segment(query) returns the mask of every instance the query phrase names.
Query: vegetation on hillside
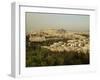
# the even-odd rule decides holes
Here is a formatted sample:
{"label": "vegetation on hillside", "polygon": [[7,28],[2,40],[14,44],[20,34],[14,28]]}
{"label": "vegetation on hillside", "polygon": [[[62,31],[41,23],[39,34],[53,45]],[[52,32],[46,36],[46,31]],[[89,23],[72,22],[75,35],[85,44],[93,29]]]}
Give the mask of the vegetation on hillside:
{"label": "vegetation on hillside", "polygon": [[[49,40],[41,42],[33,42],[29,41],[29,35],[27,35],[26,38],[26,67],[30,67],[43,66],[49,66],[64,65],[74,65],[85,64],[89,64],[90,60],[89,62],[89,52],[88,50],[86,54],[82,53],[84,52],[79,52],[79,53],[74,51],[66,52],[68,51],[58,52],[54,52],[48,49],[41,47],[42,46],[50,46],[50,44],[54,44],[52,43],[60,41],[67,42],[68,39],[64,39],[60,40],[62,39],[54,40]],[[86,35],[82,35],[87,37],[89,36]]]}

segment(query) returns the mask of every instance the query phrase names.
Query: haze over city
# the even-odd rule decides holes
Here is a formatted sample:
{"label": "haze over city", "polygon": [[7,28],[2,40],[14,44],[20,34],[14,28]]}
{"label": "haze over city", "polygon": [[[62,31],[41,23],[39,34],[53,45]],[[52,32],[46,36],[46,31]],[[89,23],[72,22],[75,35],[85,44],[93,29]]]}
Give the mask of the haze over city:
{"label": "haze over city", "polygon": [[29,32],[27,33],[41,30],[52,29],[64,29],[68,31],[77,31],[88,32],[89,30],[89,15],[82,15],[68,14],[57,14],[43,13],[34,13],[28,12],[25,14],[26,20],[26,32]]}

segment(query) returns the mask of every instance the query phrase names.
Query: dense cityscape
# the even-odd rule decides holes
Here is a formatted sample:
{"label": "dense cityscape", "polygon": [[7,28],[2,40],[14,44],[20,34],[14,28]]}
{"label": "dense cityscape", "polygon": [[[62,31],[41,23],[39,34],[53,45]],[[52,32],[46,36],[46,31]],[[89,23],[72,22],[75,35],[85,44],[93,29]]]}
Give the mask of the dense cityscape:
{"label": "dense cityscape", "polygon": [[48,66],[65,65],[70,65],[85,64],[89,64],[89,32],[79,32],[69,31],[62,29],[48,29],[46,30],[42,30],[35,32],[27,33],[26,36],[26,65],[27,67],[42,66]]}

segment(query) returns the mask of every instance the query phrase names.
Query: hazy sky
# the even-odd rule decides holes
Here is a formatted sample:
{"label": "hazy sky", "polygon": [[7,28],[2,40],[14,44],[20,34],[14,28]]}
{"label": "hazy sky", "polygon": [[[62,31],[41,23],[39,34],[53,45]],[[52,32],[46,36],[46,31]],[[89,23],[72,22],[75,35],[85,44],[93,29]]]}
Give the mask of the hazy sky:
{"label": "hazy sky", "polygon": [[27,12],[26,15],[26,32],[30,32],[35,31],[49,29],[60,29],[58,28],[64,29],[70,31],[89,31],[89,16],[87,15],[76,15],[72,14],[74,15],[68,14],[55,14],[41,13],[35,13]]}

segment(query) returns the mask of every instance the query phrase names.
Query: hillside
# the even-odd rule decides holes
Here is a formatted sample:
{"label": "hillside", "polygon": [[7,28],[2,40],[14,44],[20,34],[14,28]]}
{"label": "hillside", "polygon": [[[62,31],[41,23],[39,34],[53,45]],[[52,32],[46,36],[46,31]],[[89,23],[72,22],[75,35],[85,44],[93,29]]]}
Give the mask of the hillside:
{"label": "hillside", "polygon": [[[37,32],[33,32],[26,35],[26,56],[27,54],[26,61],[27,59],[26,66],[29,66],[40,66],[44,65],[44,66],[48,65],[52,65],[69,64],[85,64],[89,63],[89,32],[79,32],[67,31],[63,29],[49,29],[47,30],[42,30]],[[40,58],[40,65],[38,62],[38,65],[37,64],[37,63],[33,65],[35,57],[37,60],[39,56]],[[50,60],[51,63],[48,63],[48,59],[49,59],[48,57],[50,57]],[[60,64],[59,59],[63,60],[62,61]],[[33,60],[32,62],[30,59],[30,58]],[[66,58],[68,59],[66,62]],[[58,60],[58,62],[55,61]],[[30,60],[30,65],[29,63]],[[55,56],[55,60],[54,58]],[[78,59],[78,63],[77,61]]]}

